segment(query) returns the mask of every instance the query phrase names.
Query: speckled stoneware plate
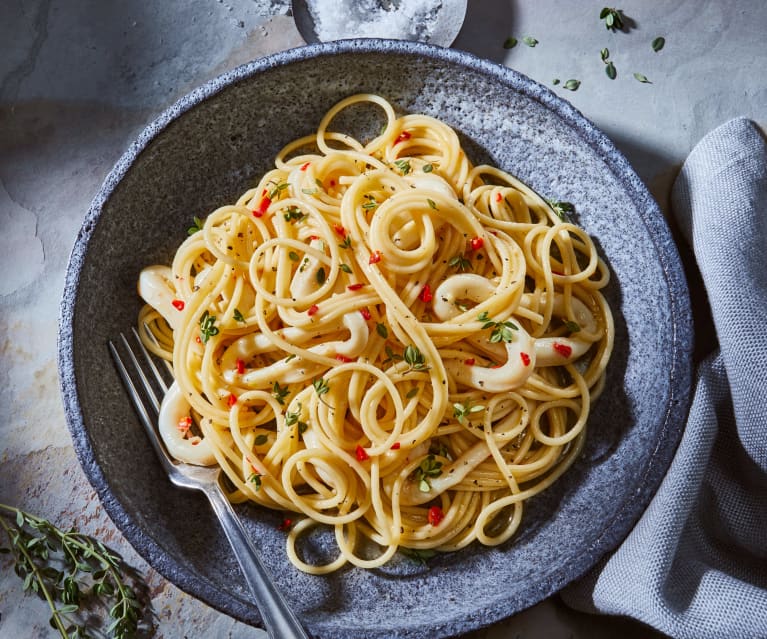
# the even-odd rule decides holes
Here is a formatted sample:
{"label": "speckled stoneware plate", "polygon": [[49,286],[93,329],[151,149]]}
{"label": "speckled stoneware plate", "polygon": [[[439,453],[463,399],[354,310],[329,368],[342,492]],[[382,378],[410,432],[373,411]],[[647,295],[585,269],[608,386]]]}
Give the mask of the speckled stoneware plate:
{"label": "speckled stoneware plate", "polygon": [[[605,392],[594,409],[585,451],[572,469],[549,491],[529,502],[521,531],[511,542],[496,548],[475,547],[433,559],[426,568],[401,559],[380,570],[345,569],[328,577],[307,576],[294,569],[286,560],[280,514],[246,506],[239,509],[271,572],[313,636],[324,639],[449,637],[484,626],[534,604],[580,576],[623,539],[650,500],[670,462],[684,422],[691,380],[690,347],[692,339],[688,295],[679,258],[659,209],[634,171],[610,141],[573,107],[542,86],[509,69],[460,52],[415,43],[363,40],[310,46],[267,57],[227,73],[181,99],[146,128],[109,175],[87,215],[71,256],[62,308],[60,343],[61,379],[69,424],[80,461],[112,519],[149,563],[184,590],[237,618],[258,626],[261,621],[225,539],[203,497],[174,488],[163,475],[108,356],[106,341],[134,324],[140,303],[135,291],[138,273],[144,265],[169,261],[195,215],[202,216],[250,187],[284,143],[314,130],[325,111],[338,100],[356,92],[376,92],[388,98],[400,112],[421,112],[439,117],[458,130],[474,162],[488,161],[517,175],[543,195],[575,203],[580,224],[595,238],[614,275],[607,294],[615,314],[617,339]],[[350,126],[378,128],[380,123],[357,118]]]}

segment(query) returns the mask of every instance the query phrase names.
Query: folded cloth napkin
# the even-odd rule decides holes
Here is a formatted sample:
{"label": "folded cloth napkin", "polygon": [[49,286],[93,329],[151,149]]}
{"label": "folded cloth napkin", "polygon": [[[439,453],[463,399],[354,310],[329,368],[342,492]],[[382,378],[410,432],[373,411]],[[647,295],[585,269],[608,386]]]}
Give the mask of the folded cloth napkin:
{"label": "folded cloth napkin", "polygon": [[673,187],[672,202],[674,215],[693,248],[709,300],[719,345],[698,367],[693,398],[684,434],[670,469],[653,501],[625,542],[583,579],[563,591],[564,602],[582,610],[634,617],[677,639],[767,639],[767,144],[752,121],[741,118],[725,123],[702,139],[688,157]]}

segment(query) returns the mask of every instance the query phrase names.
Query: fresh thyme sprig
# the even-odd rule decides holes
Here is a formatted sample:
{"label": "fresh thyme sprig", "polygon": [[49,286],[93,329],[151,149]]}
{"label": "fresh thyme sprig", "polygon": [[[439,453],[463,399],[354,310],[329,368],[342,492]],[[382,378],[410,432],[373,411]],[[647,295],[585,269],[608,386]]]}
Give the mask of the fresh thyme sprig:
{"label": "fresh thyme sprig", "polygon": [[[0,525],[10,546],[0,546],[0,553],[13,555],[15,573],[23,580],[23,589],[35,593],[47,603],[51,612],[50,625],[65,639],[84,639],[91,636],[89,629],[115,639],[127,639],[136,635],[147,612],[148,588],[136,571],[126,564],[118,554],[99,541],[72,529],[64,531],[46,520],[11,506],[0,504]],[[94,628],[90,618],[94,606],[102,608],[111,621],[106,629]],[[83,620],[86,615],[81,613],[88,613],[88,625]]]}
{"label": "fresh thyme sprig", "polygon": [[484,311],[476,317],[480,321],[484,322],[482,329],[492,328],[491,334],[489,340],[491,343],[504,342],[512,342],[514,338],[513,331],[518,330],[518,326],[509,320],[503,321],[496,321],[489,317],[488,311]]}

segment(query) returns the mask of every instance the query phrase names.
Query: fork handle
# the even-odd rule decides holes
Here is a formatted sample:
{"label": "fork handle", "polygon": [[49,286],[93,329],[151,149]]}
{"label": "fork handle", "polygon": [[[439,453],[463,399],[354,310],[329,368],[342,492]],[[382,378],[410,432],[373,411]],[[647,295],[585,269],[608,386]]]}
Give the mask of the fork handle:
{"label": "fork handle", "polygon": [[230,503],[216,484],[205,492],[231,545],[242,572],[246,579],[264,623],[267,634],[272,639],[309,639],[296,616],[276,587],[259,557],[239,518],[234,511]]}

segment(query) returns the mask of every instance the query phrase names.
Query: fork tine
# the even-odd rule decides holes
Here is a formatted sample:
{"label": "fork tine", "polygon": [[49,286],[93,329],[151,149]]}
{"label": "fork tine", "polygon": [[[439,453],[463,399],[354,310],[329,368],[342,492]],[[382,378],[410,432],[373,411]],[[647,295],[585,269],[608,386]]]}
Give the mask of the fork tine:
{"label": "fork tine", "polygon": [[[124,385],[137,412],[150,441],[166,472],[171,475],[174,468],[174,464],[162,444],[142,397],[127,368],[114,342],[108,340],[108,347]],[[121,332],[120,337],[127,350],[130,357],[143,384],[154,404],[157,404],[157,398],[148,386],[148,381],[138,365],[137,360],[125,336]]]}
{"label": "fork tine", "polygon": [[149,352],[146,349],[136,328],[132,327],[131,329],[139,346],[139,348],[152,371],[158,384],[162,388],[163,393],[167,393],[168,387]]}
{"label": "fork tine", "polygon": [[[148,378],[144,372],[130,344],[124,334],[121,333],[120,336],[135,369],[136,374],[142,385],[150,402],[154,409],[156,414],[159,414],[160,406],[160,401],[151,384]],[[138,344],[141,344],[140,339]]]}

